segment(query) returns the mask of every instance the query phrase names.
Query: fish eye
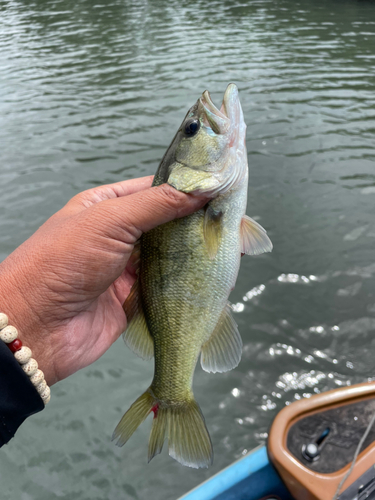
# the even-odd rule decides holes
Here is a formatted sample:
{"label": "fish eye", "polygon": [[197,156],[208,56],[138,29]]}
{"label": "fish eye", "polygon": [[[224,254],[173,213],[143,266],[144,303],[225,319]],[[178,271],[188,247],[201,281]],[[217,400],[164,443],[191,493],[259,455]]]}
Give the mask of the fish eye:
{"label": "fish eye", "polygon": [[192,118],[193,119],[189,119],[185,124],[184,131],[186,135],[190,137],[195,135],[198,131],[200,127],[200,123],[199,120]]}

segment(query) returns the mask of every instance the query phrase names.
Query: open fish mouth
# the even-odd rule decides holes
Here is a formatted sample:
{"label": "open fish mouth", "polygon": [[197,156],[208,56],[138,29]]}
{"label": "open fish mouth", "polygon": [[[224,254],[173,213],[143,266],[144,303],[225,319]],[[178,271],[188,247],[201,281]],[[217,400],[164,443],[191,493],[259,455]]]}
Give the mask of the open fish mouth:
{"label": "open fish mouth", "polygon": [[225,92],[220,110],[213,103],[208,90],[203,93],[200,99],[200,103],[203,108],[203,121],[205,125],[210,127],[217,134],[223,135],[229,133],[231,145],[232,145],[238,135],[244,135],[246,128],[240,103],[237,86],[231,82],[228,86]]}
{"label": "open fish mouth", "polygon": [[[247,157],[245,140],[246,134],[246,125],[244,121],[237,86],[231,82],[226,89],[220,109],[214,104],[208,91],[204,91],[198,101],[189,111],[181,127],[180,142],[173,153],[174,167],[170,172],[167,182],[179,190],[196,194],[205,192],[213,197],[224,193],[241,182],[247,182]],[[199,125],[195,124],[194,132],[190,133],[190,126],[199,120]]]}

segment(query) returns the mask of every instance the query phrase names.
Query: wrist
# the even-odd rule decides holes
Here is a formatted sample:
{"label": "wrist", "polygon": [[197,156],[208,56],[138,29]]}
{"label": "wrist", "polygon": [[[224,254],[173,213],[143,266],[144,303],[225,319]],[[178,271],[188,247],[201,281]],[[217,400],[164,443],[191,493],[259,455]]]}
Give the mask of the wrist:
{"label": "wrist", "polygon": [[34,297],[34,293],[28,281],[28,269],[13,269],[13,266],[8,266],[7,258],[0,266],[0,280],[1,284],[0,293],[0,310],[8,316],[9,320],[9,324],[13,325],[18,331],[18,337],[24,345],[30,348],[33,354],[33,358],[37,361],[39,369],[43,371],[47,384],[50,386],[57,381],[54,366],[51,346],[48,340],[48,332],[45,331],[45,327],[40,319],[37,302]]}

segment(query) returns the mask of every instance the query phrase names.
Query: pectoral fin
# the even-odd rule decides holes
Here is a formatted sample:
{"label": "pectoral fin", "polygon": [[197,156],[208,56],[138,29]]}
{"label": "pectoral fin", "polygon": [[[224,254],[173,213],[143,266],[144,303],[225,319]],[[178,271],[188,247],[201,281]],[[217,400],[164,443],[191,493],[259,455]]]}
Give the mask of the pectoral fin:
{"label": "pectoral fin", "polygon": [[127,318],[128,324],[127,328],[123,334],[124,341],[133,352],[143,359],[151,359],[154,354],[154,347],[153,340],[148,328],[141,303],[139,285],[139,279],[137,279],[133,286],[129,295],[125,302],[123,307]]}
{"label": "pectoral fin", "polygon": [[177,190],[187,193],[202,193],[211,191],[218,187],[220,183],[211,173],[199,170],[195,170],[184,166],[180,164],[176,164],[176,166],[172,165],[173,168],[167,182]]}
{"label": "pectoral fin", "polygon": [[204,370],[208,372],[226,372],[236,367],[240,362],[242,350],[242,340],[238,331],[237,326],[231,314],[229,303],[224,309],[217,325],[209,340],[202,346],[201,359],[201,365]]}
{"label": "pectoral fin", "polygon": [[246,215],[242,217],[240,229],[241,233],[241,253],[249,255],[257,255],[268,252],[271,252],[273,247],[272,243],[263,227],[255,221]]}
{"label": "pectoral fin", "polygon": [[209,257],[212,261],[215,258],[221,241],[222,233],[222,212],[215,212],[209,205],[206,207],[205,214],[203,224],[203,228],[204,238]]}

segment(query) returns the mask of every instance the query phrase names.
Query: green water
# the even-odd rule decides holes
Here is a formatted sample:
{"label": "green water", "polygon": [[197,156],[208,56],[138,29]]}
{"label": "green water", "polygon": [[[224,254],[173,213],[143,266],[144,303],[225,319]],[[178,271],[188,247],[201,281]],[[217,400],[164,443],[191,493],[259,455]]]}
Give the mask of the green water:
{"label": "green water", "polygon": [[97,185],[153,173],[186,112],[207,87],[218,104],[228,82],[237,83],[248,128],[247,141],[250,171],[248,212],[267,229],[275,247],[272,254],[243,258],[238,283],[231,297],[244,343],[243,359],[236,371],[210,376],[197,367],[194,390],[207,421],[215,452],[214,464],[208,471],[183,468],[164,453],[147,465],[147,441],[151,422],[145,422],[123,449],[116,448],[109,439],[121,415],[150,382],[153,364],[141,361],[126,348],[121,339],[97,363],[53,387],[49,408],[25,422],[14,440],[0,452],[0,484],[2,500],[65,500],[174,499],[266,439],[269,425],[278,410],[291,401],[338,386],[362,381],[375,376],[375,149],[375,3],[370,1],[286,0],[230,1],[92,0],[33,0],[26,2],[0,0],[0,259],[7,255],[77,192]]}

